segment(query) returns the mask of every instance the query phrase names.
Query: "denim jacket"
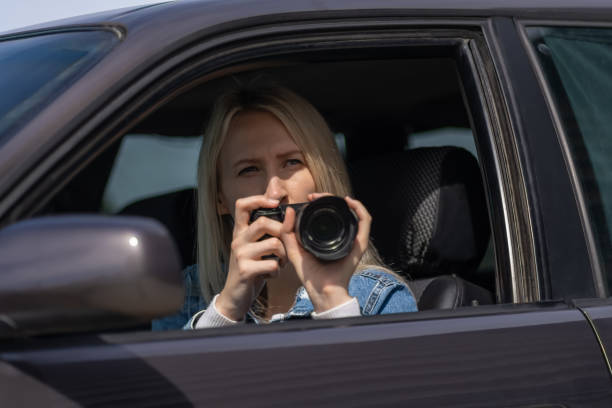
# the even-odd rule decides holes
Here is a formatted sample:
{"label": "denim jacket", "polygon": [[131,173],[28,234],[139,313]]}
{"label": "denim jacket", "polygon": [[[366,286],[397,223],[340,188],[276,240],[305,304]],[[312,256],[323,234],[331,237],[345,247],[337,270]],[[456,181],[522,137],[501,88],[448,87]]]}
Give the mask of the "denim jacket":
{"label": "denim jacket", "polygon": [[[379,269],[372,268],[357,272],[351,278],[348,289],[350,296],[357,298],[363,316],[417,311],[416,300],[408,286],[391,274]],[[199,311],[208,307],[201,295],[197,265],[191,265],[184,270],[185,294],[185,300],[182,308],[177,314],[153,320],[152,325],[152,330],[169,330],[187,327],[191,317]],[[293,307],[287,313],[275,315],[270,322],[288,320],[294,318],[307,318],[315,310],[304,287],[300,287],[297,293]],[[251,318],[252,321],[258,322],[256,318]]]}

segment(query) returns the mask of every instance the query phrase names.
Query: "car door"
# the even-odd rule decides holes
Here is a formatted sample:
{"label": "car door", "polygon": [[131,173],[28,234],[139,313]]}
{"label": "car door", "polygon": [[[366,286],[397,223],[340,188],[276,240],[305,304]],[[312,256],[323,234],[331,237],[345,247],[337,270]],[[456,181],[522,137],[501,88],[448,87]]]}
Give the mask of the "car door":
{"label": "car door", "polygon": [[609,71],[612,53],[610,25],[601,21],[593,22],[569,21],[565,22],[524,20],[521,26],[522,39],[527,48],[540,85],[546,96],[548,107],[554,119],[554,124],[567,165],[581,220],[592,272],[594,295],[575,301],[592,323],[604,350],[609,356],[612,337],[610,295],[612,276],[612,249],[610,237],[612,229],[612,184],[610,163],[612,144],[608,136],[607,124],[610,108],[609,92],[612,81]]}
{"label": "car door", "polygon": [[[239,13],[257,15],[257,19],[231,17],[230,6],[211,5],[218,15],[213,26],[206,6],[187,3],[129,19],[123,45],[108,57],[132,55],[131,66],[139,66],[138,74],[113,71],[121,63],[104,61],[67,92],[73,104],[62,98],[73,119],[56,128],[55,139],[67,143],[44,160],[46,180],[35,183],[36,174],[10,190],[19,206],[6,202],[5,222],[35,215],[41,200],[57,191],[54,181],[73,177],[117,137],[147,115],[169,95],[197,80],[201,81],[239,63],[264,61],[263,57],[288,55],[297,51],[341,58],[346,50],[376,50],[382,60],[403,53],[437,57],[441,52],[455,60],[476,140],[488,197],[496,260],[496,304],[444,310],[328,321],[292,321],[277,325],[235,327],[184,332],[155,333],[146,331],[76,334],[3,340],[0,347],[2,393],[10,403],[36,404],[53,394],[58,406],[68,401],[83,405],[214,405],[229,406],[289,405],[484,406],[609,406],[612,396],[608,367],[593,329],[582,310],[562,300],[568,287],[572,296],[594,297],[593,280],[579,213],[550,114],[512,18],[406,18],[403,10],[373,10],[366,17],[359,12],[339,9],[320,20],[312,4],[292,4],[304,12],[267,15],[245,8]],[[173,33],[176,42],[156,50],[155,60],[141,48],[147,38],[161,36],[154,22],[183,18],[185,27],[209,27]],[[88,100],[102,90],[105,108],[94,113],[95,102],[81,107],[74,100]],[[563,275],[571,282],[565,285],[555,283]],[[534,160],[546,150],[547,160]],[[51,116],[54,105],[42,114]],[[42,126],[43,117],[31,126]]]}

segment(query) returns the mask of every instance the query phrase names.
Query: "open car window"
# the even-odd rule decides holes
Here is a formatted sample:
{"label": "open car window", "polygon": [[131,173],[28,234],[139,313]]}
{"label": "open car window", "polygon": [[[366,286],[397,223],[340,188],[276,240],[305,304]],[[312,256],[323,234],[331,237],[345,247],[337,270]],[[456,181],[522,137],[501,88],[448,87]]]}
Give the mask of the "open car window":
{"label": "open car window", "polygon": [[[370,210],[375,220],[372,236],[385,263],[408,280],[411,289],[423,309],[460,307],[494,303],[499,296],[496,287],[497,270],[476,140],[472,130],[455,61],[450,57],[416,58],[398,59],[369,59],[341,62],[297,62],[253,70],[247,70],[189,87],[138,123],[62,190],[46,209],[56,212],[92,211],[107,213],[144,216],[156,219],[166,226],[177,243],[184,269],[196,263],[196,178],[198,154],[202,142],[200,135],[216,97],[237,82],[247,83],[258,77],[288,87],[309,100],[322,114],[328,123],[351,176],[354,193]],[[397,251],[397,242],[405,242],[409,249],[405,255]],[[427,302],[428,292],[445,292]],[[361,96],[356,99],[353,93],[357,83]],[[459,286],[467,296],[454,296]],[[415,233],[409,239],[406,234],[414,228]],[[192,293],[197,297],[200,289],[195,287]],[[439,284],[445,289],[432,289]],[[382,184],[385,194],[379,195]],[[452,303],[460,297],[461,304]]]}

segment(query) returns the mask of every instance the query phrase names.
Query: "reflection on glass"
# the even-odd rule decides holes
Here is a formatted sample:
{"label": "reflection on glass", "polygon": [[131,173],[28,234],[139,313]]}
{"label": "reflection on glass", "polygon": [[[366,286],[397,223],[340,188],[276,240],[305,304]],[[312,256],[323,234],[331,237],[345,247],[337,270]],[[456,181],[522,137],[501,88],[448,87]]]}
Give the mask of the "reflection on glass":
{"label": "reflection on glass", "polygon": [[41,109],[98,62],[119,40],[118,34],[110,30],[93,30],[89,31],[75,31],[24,36],[8,36],[0,39],[0,88],[2,92],[0,96],[0,146],[13,133],[25,124]]}
{"label": "reflection on glass", "polygon": [[612,28],[562,27],[529,27],[527,31],[554,98],[567,137],[573,162],[579,176],[582,189],[587,203],[589,220],[593,229],[602,264],[607,273],[609,292],[612,292],[612,247],[610,237],[612,229],[612,139],[610,132],[612,121]]}

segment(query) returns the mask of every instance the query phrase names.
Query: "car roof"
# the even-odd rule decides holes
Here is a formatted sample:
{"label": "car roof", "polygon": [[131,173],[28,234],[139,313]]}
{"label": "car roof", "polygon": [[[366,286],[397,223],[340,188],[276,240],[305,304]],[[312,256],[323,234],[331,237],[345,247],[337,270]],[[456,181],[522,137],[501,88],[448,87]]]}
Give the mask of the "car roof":
{"label": "car roof", "polygon": [[318,17],[327,16],[331,18],[340,13],[357,13],[363,17],[378,15],[408,15],[430,17],[478,17],[497,16],[516,17],[534,19],[558,19],[600,21],[604,22],[612,21],[612,2],[607,0],[518,0],[328,0],[183,0],[162,2],[156,4],[124,8],[48,22],[2,33],[5,34],[72,25],[121,24],[129,30],[145,26],[153,26],[175,21],[186,30],[192,20],[200,21],[200,27],[241,19],[275,15],[281,20],[289,15],[300,14],[304,17]]}
{"label": "car roof", "polygon": [[114,21],[121,18],[122,15],[156,5],[157,4],[151,5],[127,7],[86,14],[55,20],[35,24],[8,30],[0,32],[0,36],[9,35],[17,33],[24,32],[43,30],[51,28],[78,25],[100,24],[101,22]]}

